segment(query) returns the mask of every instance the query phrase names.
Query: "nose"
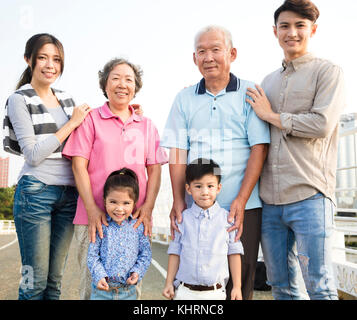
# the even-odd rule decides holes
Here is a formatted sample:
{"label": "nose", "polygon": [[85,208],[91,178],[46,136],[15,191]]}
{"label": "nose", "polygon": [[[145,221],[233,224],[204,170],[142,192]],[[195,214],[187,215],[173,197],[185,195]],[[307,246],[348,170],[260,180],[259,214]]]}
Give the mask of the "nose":
{"label": "nose", "polygon": [[54,67],[54,63],[53,59],[49,58],[46,60],[46,67],[50,69]]}
{"label": "nose", "polygon": [[293,37],[295,37],[297,34],[297,29],[294,27],[290,27],[288,31],[288,36]]}
{"label": "nose", "polygon": [[202,187],[201,190],[201,194],[203,195],[207,195],[208,193],[208,188],[206,187]]}
{"label": "nose", "polygon": [[211,50],[207,50],[205,53],[204,57],[204,61],[206,62],[210,62],[214,60],[213,58],[213,54]]}

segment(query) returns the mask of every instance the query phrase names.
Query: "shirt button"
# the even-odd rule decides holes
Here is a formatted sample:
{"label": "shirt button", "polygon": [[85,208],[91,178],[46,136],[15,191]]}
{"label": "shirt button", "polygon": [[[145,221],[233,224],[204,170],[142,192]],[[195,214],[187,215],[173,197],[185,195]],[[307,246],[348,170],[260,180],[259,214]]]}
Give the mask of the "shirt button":
{"label": "shirt button", "polygon": [[216,110],[216,107],[213,107],[213,110]]}

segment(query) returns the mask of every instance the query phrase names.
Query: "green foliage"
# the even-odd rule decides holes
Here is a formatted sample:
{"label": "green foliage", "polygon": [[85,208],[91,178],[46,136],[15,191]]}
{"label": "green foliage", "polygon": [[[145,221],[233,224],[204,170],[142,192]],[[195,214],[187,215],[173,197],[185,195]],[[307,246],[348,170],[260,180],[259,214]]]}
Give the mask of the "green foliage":
{"label": "green foliage", "polygon": [[3,220],[13,220],[13,205],[15,189],[15,186],[11,187],[5,188],[0,188],[0,219]]}

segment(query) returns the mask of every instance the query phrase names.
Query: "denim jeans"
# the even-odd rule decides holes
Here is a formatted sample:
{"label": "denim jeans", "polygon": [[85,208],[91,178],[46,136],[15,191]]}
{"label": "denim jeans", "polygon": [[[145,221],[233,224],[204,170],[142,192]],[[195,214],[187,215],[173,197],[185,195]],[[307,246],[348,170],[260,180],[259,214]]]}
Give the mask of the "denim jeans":
{"label": "denim jeans", "polygon": [[73,221],[75,214],[78,194],[75,187],[65,186],[46,185],[32,176],[26,175],[19,180],[16,190],[14,200],[14,210],[13,212],[22,261],[22,277],[19,289],[19,300],[26,300],[30,299],[37,300],[55,300],[59,299],[61,291],[61,282],[68,253],[74,230]]}
{"label": "denim jeans", "polygon": [[[334,206],[331,200],[319,193],[307,199],[292,204],[282,205],[273,205],[263,204],[262,225],[262,248],[267,271],[268,284],[272,286],[272,293],[275,299],[281,300],[294,299],[301,299],[297,282],[297,268],[300,266],[307,292],[311,300],[334,300],[338,299],[334,278],[331,257],[331,238],[333,230],[333,222]],[[293,252],[294,247],[297,252],[297,256]]]}
{"label": "denim jeans", "polygon": [[111,287],[109,282],[110,290],[106,291],[98,289],[94,283],[92,283],[91,297],[89,298],[92,300],[136,300],[137,298],[136,290],[135,285],[128,285],[117,287]]}

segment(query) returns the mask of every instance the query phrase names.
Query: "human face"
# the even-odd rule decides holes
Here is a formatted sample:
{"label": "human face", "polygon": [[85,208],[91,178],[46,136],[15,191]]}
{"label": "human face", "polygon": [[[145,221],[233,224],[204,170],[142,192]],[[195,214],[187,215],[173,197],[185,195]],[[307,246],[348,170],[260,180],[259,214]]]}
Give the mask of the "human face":
{"label": "human face", "polygon": [[34,84],[46,85],[50,85],[55,82],[61,73],[62,72],[61,59],[58,48],[54,44],[48,43],[43,46],[38,52],[36,57],[31,57],[31,59],[25,59],[29,66],[31,67],[32,63],[32,59],[35,58],[36,60],[34,69],[32,71],[32,78],[31,83]]}
{"label": "human face", "polygon": [[225,38],[223,32],[217,31],[208,31],[210,32],[203,33],[197,41],[196,46],[196,50],[194,53],[194,63],[198,66],[199,70],[203,76],[207,80],[216,79],[220,79],[229,76],[231,62],[232,63],[236,58],[237,53],[235,48],[231,48],[230,46],[226,44]]}
{"label": "human face", "polygon": [[300,57],[304,55],[308,52],[308,46],[310,38],[316,33],[317,25],[311,21],[307,19],[303,18],[294,12],[288,11],[283,11],[279,16],[277,22],[275,27],[274,25],[274,33],[278,40],[280,45],[284,51],[285,59],[287,62],[295,59]]}
{"label": "human face", "polygon": [[133,199],[131,199],[128,190],[122,189],[111,189],[107,195],[105,199],[105,207],[108,214],[113,220],[115,222],[120,225],[124,220],[128,218],[133,211],[135,204]]}
{"label": "human face", "polygon": [[115,66],[109,75],[106,86],[106,91],[109,101],[112,106],[125,107],[129,105],[135,94],[135,75],[133,69],[129,65],[125,64],[120,64]]}
{"label": "human face", "polygon": [[213,205],[215,201],[217,196],[221,189],[221,185],[222,184],[218,183],[218,178],[214,175],[208,174],[197,180],[193,180],[190,184],[186,184],[186,188],[187,192],[191,195],[196,204],[200,207],[205,210],[209,208]]}

